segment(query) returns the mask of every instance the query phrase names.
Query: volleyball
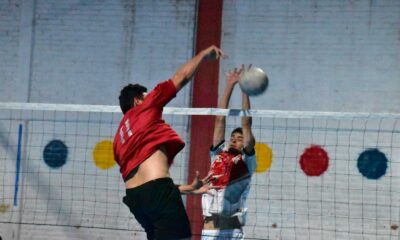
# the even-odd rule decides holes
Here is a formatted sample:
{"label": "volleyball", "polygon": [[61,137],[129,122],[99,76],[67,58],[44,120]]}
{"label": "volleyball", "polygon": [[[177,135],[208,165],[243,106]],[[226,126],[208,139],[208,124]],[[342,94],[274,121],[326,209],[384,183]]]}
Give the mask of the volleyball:
{"label": "volleyball", "polygon": [[249,96],[256,96],[261,94],[267,89],[269,80],[266,74],[262,69],[255,67],[251,67],[250,69],[244,70],[240,77],[239,82],[240,87],[244,93],[245,93]]}

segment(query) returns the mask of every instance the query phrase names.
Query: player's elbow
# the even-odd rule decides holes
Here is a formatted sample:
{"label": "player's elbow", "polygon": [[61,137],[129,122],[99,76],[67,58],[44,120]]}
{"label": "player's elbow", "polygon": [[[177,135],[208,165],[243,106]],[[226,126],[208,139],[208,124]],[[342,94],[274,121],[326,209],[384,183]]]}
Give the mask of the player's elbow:
{"label": "player's elbow", "polygon": [[178,92],[183,86],[184,86],[187,81],[185,74],[180,71],[176,72],[172,78],[172,81],[175,86]]}
{"label": "player's elbow", "polygon": [[248,131],[245,129],[243,129],[244,145],[245,148],[249,148],[250,149],[254,147],[255,145],[255,141],[256,143],[254,136],[250,130]]}

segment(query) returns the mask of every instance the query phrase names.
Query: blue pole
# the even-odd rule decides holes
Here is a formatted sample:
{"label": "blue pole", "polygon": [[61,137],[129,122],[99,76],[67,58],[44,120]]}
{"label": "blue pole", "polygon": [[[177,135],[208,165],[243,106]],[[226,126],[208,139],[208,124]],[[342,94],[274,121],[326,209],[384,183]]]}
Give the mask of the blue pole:
{"label": "blue pole", "polygon": [[15,184],[14,201],[14,206],[17,206],[17,200],[19,184],[20,167],[21,155],[21,151],[22,135],[23,125],[21,124],[19,124],[18,141],[18,146],[16,164],[16,173]]}

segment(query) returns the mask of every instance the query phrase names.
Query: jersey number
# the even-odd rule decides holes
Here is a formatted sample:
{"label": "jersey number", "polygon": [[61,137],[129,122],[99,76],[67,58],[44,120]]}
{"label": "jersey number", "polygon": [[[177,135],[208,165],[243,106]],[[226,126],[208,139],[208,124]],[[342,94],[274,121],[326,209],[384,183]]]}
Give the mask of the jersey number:
{"label": "jersey number", "polygon": [[130,127],[129,119],[127,119],[124,124],[124,126],[121,126],[120,130],[119,131],[121,143],[124,144],[126,142],[125,135],[127,135],[127,138],[131,137],[133,134]]}

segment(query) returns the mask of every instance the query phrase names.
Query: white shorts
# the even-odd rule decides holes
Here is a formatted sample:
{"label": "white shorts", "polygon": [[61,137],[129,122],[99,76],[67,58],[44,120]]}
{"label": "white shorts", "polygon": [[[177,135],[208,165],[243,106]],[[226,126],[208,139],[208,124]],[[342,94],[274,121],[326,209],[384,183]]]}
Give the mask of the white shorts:
{"label": "white shorts", "polygon": [[234,229],[232,230],[202,230],[202,235],[201,240],[243,240],[244,238],[244,234],[242,230],[238,229]]}

